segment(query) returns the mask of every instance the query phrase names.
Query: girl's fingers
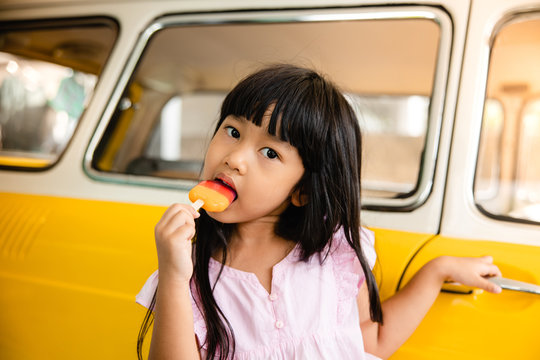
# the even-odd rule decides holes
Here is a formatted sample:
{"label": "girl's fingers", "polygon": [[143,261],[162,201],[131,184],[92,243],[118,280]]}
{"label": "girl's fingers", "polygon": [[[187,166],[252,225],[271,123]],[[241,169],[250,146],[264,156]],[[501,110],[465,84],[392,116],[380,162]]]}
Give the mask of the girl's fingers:
{"label": "girl's fingers", "polygon": [[188,214],[190,214],[192,219],[198,218],[200,215],[193,207],[188,205],[175,203],[175,204],[171,205],[164,213],[161,218],[159,222],[165,224],[169,222],[171,218],[172,218],[177,215],[180,211],[184,211]]}
{"label": "girl's fingers", "polygon": [[503,290],[499,286],[487,280],[487,278],[495,276],[503,276],[500,270],[493,262],[493,256],[484,256],[479,259],[485,264],[485,265],[480,274],[481,276],[478,287],[492,293],[499,293]]}
{"label": "girl's fingers", "polygon": [[500,270],[496,265],[492,265],[491,267],[490,274],[492,276],[502,276],[502,272]]}
{"label": "girl's fingers", "polygon": [[481,258],[480,258],[486,265],[485,264],[485,268],[482,269],[482,271],[481,275],[485,277],[488,276],[502,276],[502,274],[499,268],[494,264],[493,263],[493,258],[490,256],[485,256]]}
{"label": "girl's fingers", "polygon": [[166,224],[167,227],[171,227],[175,228],[176,227],[183,226],[184,224],[195,225],[194,219],[192,215],[188,210],[184,208],[180,208],[178,212],[177,212],[170,218]]}
{"label": "girl's fingers", "polygon": [[192,215],[195,220],[197,218],[200,217],[200,213],[197,211],[191,206],[186,206],[186,208]]}
{"label": "girl's fingers", "polygon": [[499,286],[489,281],[485,278],[481,278],[480,280],[480,284],[476,287],[478,287],[492,293],[499,294],[502,290],[503,289]]}
{"label": "girl's fingers", "polygon": [[162,234],[168,234],[172,232],[177,228],[183,226],[187,224],[194,226],[194,218],[192,212],[186,206],[175,204],[168,209],[156,226],[156,232]]}
{"label": "girl's fingers", "polygon": [[480,257],[481,260],[486,263],[492,264],[493,262],[493,258],[494,257],[488,255]]}
{"label": "girl's fingers", "polygon": [[165,211],[160,220],[155,227],[155,237],[160,273],[167,272],[180,279],[187,280],[191,278],[193,270],[193,266],[191,257],[192,249],[191,239],[195,236],[195,218],[199,216],[189,205],[177,204],[173,204]]}
{"label": "girl's fingers", "polygon": [[160,223],[164,223],[168,222],[168,220],[178,212],[182,205],[175,203],[168,207],[164,213],[163,214],[160,220]]}
{"label": "girl's fingers", "polygon": [[498,276],[503,276],[500,270],[493,262],[493,258],[490,256],[481,256],[483,257],[474,258],[468,257],[456,258],[457,262],[456,261],[452,277],[456,281],[465,285],[476,287],[492,293],[500,293],[501,289],[499,286],[487,280],[489,277]]}
{"label": "girl's fingers", "polygon": [[191,227],[180,227],[175,230],[171,235],[173,238],[184,239],[190,243],[191,245],[191,241],[195,235],[195,229]]}

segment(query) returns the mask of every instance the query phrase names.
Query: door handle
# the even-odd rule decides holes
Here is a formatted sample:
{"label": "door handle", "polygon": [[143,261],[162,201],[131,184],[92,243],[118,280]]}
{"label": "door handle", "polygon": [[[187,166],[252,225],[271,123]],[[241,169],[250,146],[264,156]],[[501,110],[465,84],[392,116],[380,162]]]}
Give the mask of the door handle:
{"label": "door handle", "polygon": [[501,277],[492,277],[487,280],[499,286],[503,289],[516,291],[534,294],[540,295],[540,286],[538,285],[505,278]]}
{"label": "door handle", "polygon": [[[500,277],[491,277],[486,279],[502,288],[502,289],[516,291],[533,294],[540,295],[540,285],[518,281],[516,280]],[[475,293],[481,292],[481,290],[466,286],[456,282],[449,281],[444,283],[441,289],[442,292],[458,294],[463,294],[467,295]]]}

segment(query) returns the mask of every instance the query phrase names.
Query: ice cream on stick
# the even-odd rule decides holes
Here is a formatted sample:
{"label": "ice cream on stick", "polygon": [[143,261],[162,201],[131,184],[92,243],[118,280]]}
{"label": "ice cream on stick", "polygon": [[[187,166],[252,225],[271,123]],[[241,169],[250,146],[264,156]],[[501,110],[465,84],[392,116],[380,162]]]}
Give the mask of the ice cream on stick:
{"label": "ice cream on stick", "polygon": [[210,212],[220,212],[225,210],[232,202],[236,197],[236,192],[231,188],[219,181],[205,180],[200,183],[190,190],[189,194],[189,198],[193,203],[194,209],[198,211],[201,207]]}

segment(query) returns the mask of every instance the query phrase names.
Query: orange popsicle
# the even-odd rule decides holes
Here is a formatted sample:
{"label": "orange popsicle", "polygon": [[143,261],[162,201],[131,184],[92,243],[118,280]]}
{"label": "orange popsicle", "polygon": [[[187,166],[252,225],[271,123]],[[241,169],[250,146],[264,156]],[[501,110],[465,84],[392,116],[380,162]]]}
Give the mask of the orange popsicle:
{"label": "orange popsicle", "polygon": [[236,197],[236,192],[231,188],[218,181],[206,180],[200,183],[190,190],[189,195],[189,199],[194,203],[193,206],[197,211],[201,206],[206,210],[210,212],[220,212],[225,210],[232,202]]}

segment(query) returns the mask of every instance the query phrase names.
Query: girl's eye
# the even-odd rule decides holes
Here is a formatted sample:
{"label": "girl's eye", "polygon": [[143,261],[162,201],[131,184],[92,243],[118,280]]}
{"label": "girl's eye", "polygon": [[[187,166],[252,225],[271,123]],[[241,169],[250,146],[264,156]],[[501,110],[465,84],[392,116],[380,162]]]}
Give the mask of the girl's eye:
{"label": "girl's eye", "polygon": [[271,159],[279,158],[278,154],[272,149],[270,148],[265,148],[261,151],[263,155],[264,156],[268,158]]}
{"label": "girl's eye", "polygon": [[234,138],[239,138],[240,136],[240,135],[239,131],[235,128],[231,126],[226,126],[225,129],[228,135]]}

